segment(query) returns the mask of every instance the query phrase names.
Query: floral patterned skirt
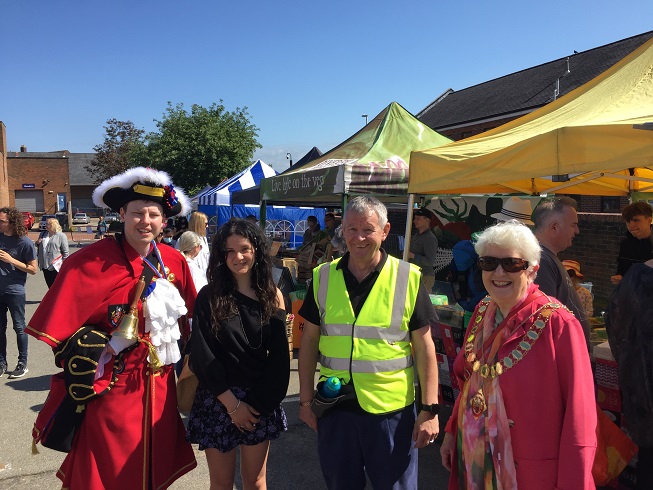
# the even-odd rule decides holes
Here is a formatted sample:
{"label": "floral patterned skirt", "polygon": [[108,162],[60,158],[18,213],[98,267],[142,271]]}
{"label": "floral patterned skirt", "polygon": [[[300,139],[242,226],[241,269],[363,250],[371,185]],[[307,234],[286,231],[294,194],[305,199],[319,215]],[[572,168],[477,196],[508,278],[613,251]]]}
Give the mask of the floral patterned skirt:
{"label": "floral patterned skirt", "polygon": [[[209,390],[200,385],[197,389],[195,398],[189,418],[186,439],[191,443],[199,444],[199,449],[214,448],[225,454],[240,445],[256,445],[267,440],[277,439],[287,428],[287,421],[284,409],[280,406],[271,413],[261,415],[254,431],[239,431],[233,423],[225,408]],[[245,397],[246,391],[238,387],[229,388],[240,401]]]}

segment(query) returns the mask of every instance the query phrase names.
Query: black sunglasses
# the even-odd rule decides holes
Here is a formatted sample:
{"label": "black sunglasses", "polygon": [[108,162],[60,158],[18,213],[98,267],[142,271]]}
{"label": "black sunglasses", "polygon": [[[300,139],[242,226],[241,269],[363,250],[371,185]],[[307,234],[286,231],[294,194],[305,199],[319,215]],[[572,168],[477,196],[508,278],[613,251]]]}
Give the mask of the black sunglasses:
{"label": "black sunglasses", "polygon": [[478,258],[478,265],[481,270],[486,271],[495,271],[500,264],[505,272],[515,273],[527,269],[529,265],[528,261],[526,261],[520,258],[500,258],[489,256],[484,256]]}

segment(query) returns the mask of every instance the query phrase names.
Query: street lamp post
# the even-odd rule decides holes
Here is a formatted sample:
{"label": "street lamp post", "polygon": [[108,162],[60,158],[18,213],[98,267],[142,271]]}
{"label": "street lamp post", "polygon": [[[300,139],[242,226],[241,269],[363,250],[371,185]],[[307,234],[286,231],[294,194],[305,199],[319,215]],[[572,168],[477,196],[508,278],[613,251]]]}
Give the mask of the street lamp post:
{"label": "street lamp post", "polygon": [[291,153],[287,153],[286,156],[286,158],[290,161],[289,165],[291,168],[293,163],[292,161],[292,157]]}
{"label": "street lamp post", "polygon": [[368,123],[368,115],[366,114],[362,114],[361,117],[365,118],[365,125],[369,124]]}

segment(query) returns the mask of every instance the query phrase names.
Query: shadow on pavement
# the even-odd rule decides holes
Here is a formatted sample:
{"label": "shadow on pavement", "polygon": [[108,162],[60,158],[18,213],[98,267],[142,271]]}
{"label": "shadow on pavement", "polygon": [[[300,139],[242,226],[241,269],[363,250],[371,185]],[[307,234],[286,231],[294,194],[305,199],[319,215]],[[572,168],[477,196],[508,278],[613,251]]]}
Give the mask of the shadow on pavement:
{"label": "shadow on pavement", "polygon": [[18,391],[32,392],[41,391],[48,391],[50,387],[50,381],[51,375],[46,375],[31,377],[29,377],[29,372],[24,378],[12,379],[7,380],[6,386]]}

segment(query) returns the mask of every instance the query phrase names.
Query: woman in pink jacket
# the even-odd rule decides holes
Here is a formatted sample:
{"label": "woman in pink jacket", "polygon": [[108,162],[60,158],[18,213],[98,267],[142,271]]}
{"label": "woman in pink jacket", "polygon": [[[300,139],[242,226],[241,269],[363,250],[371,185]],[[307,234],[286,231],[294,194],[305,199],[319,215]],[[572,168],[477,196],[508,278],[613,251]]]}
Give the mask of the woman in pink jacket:
{"label": "woman in pink jacket", "polygon": [[596,408],[591,367],[581,325],[571,313],[555,299],[544,295],[533,282],[539,266],[540,244],[525,225],[512,221],[492,226],[482,233],[475,245],[485,286],[489,294],[477,307],[467,329],[463,348],[455,361],[454,370],[462,388],[446,430],[441,452],[443,464],[451,473],[449,489],[463,489],[590,490],[595,488],[591,472],[596,446]]}

